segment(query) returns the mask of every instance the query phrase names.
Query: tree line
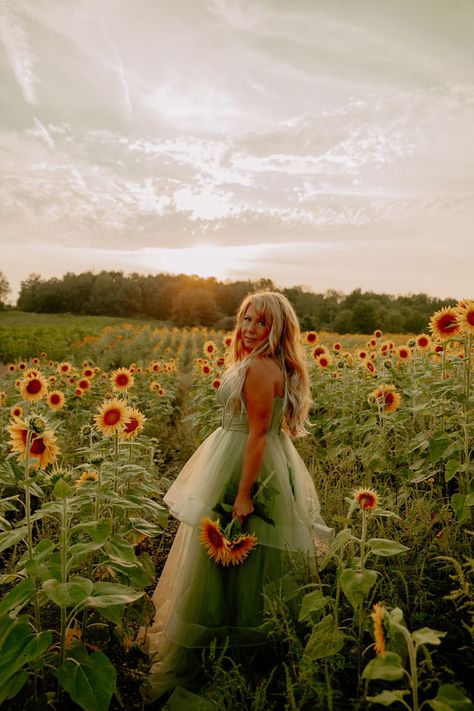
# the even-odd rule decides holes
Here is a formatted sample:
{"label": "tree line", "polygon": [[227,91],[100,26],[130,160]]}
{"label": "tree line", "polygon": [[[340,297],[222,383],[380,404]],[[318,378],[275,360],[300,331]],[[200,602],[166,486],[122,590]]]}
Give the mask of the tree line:
{"label": "tree line", "polygon": [[[200,325],[232,329],[234,313],[240,301],[247,293],[263,288],[276,288],[272,281],[268,279],[222,282],[213,277],[203,278],[197,276],[164,274],[148,275],[136,273],[125,275],[120,271],[102,271],[96,274],[89,271],[80,274],[66,273],[63,277],[46,279],[34,273],[22,282],[16,308],[25,311],[43,313],[62,313],[151,318],[181,327]],[[418,333],[426,330],[432,313],[442,307],[454,303],[454,299],[440,299],[423,293],[397,296],[363,291],[358,288],[347,295],[335,290],[329,290],[324,293],[313,293],[299,286],[279,290],[286,295],[294,307],[304,330],[326,330],[338,333],[370,333],[377,327],[387,332]]]}

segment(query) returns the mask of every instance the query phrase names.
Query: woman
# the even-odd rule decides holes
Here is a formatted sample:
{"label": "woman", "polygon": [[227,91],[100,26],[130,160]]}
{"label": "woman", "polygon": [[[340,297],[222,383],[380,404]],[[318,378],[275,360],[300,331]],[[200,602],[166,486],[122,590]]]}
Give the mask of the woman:
{"label": "woman", "polygon": [[[332,531],[323,524],[314,483],[289,438],[305,435],[305,424],[311,400],[309,384],[297,317],[289,301],[280,292],[262,291],[247,296],[238,309],[232,345],[231,363],[224,375],[219,393],[223,408],[222,426],[207,438],[187,463],[164,498],[172,513],[181,523],[153,598],[157,612],[152,626],[143,633],[145,644],[153,661],[147,694],[150,701],[177,685],[186,685],[191,681],[192,671],[198,669],[202,650],[213,641],[232,650],[263,644],[266,640],[265,609],[272,594],[294,596],[295,582],[292,572],[292,557],[304,557],[308,570],[314,562],[316,545],[329,541]],[[219,524],[224,526],[226,514],[231,520],[226,530],[228,537],[237,525],[256,538],[256,546],[235,565],[219,557]]]}

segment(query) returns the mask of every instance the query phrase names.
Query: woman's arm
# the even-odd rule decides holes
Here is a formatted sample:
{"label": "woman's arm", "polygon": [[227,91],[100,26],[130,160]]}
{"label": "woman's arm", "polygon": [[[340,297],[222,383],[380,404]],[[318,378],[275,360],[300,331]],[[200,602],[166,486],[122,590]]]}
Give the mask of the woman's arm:
{"label": "woman's arm", "polygon": [[275,393],[275,371],[267,361],[255,359],[249,366],[243,389],[248,419],[249,433],[244,451],[243,468],[238,491],[233,507],[232,517],[239,518],[241,523],[254,509],[251,493],[252,487],[258,476],[265,452]]}

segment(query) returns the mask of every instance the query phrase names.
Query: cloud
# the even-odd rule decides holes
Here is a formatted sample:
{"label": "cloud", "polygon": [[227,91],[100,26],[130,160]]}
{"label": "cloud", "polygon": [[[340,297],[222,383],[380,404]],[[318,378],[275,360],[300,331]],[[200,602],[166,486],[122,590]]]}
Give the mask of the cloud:
{"label": "cloud", "polygon": [[29,40],[24,24],[9,6],[8,0],[0,0],[0,34],[11,70],[12,70],[26,102],[33,105],[38,104],[35,88],[37,81],[34,71],[34,67],[36,59],[35,55],[31,52]]}

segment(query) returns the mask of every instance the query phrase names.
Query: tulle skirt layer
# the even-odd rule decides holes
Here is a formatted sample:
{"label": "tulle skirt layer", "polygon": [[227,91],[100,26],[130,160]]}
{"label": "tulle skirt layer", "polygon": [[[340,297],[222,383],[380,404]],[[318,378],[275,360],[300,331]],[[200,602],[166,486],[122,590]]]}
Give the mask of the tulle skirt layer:
{"label": "tulle skirt layer", "polygon": [[299,582],[295,573],[295,564],[303,564],[308,571],[314,562],[315,547],[330,540],[332,533],[321,518],[318,498],[310,475],[287,435],[279,431],[270,431],[264,460],[256,487],[256,513],[247,519],[244,531],[257,535],[257,544],[244,562],[236,566],[221,566],[210,558],[199,540],[199,529],[202,518],[208,516],[217,520],[216,506],[236,490],[241,474],[244,450],[248,434],[242,427],[231,429],[220,428],[207,438],[187,463],[164,498],[171,512],[181,523],[153,597],[157,613],[152,626],[142,632],[142,638],[152,659],[152,667],[149,679],[148,699],[156,698],[175,685],[186,685],[198,667],[200,652],[212,643],[224,647],[248,647],[264,643],[268,634],[266,613],[275,595],[288,601],[296,599]]}

